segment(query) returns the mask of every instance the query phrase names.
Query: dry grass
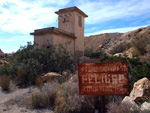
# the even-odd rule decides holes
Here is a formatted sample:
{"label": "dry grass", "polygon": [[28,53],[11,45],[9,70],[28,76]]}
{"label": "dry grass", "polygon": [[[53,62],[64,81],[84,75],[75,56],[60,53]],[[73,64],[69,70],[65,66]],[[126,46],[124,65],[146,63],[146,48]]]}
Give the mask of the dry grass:
{"label": "dry grass", "polygon": [[26,93],[22,95],[18,95],[4,103],[5,105],[10,106],[16,104],[20,107],[25,107],[29,109],[31,109],[30,97],[30,93]]}
{"label": "dry grass", "polygon": [[78,75],[76,74],[72,76],[69,81],[73,83],[77,83],[78,81]]}
{"label": "dry grass", "polygon": [[32,94],[31,99],[31,103],[33,108],[37,108],[44,107],[43,102],[42,104],[44,96],[42,93],[34,93],[36,94]]}
{"label": "dry grass", "polygon": [[130,110],[130,105],[126,104],[121,104],[121,100],[120,102],[117,102],[113,103],[113,102],[108,104],[108,108],[107,106],[108,110],[108,113],[131,113]]}
{"label": "dry grass", "polygon": [[107,107],[108,109],[108,113],[150,113],[150,109],[141,110],[140,106],[141,108],[141,105],[140,103],[138,103],[138,106],[135,106],[131,104],[127,103],[122,103],[120,98],[117,102],[113,102],[109,103]]}
{"label": "dry grass", "polygon": [[[76,82],[77,83],[69,81],[67,82],[66,82],[62,84],[60,89],[57,94],[57,97],[55,103],[55,112],[58,113],[90,113],[94,111],[95,101],[95,100],[94,96],[83,96],[79,95],[78,88],[78,83]],[[74,76],[76,76],[75,74]]]}
{"label": "dry grass", "polygon": [[57,94],[57,97],[55,103],[56,107],[55,105],[55,112],[60,113],[64,112],[66,113],[70,113],[70,112],[74,113],[78,113],[80,111],[81,105],[81,96],[78,95],[78,84],[76,83],[67,82],[63,83],[60,89]]}
{"label": "dry grass", "polygon": [[8,76],[4,75],[2,77],[1,75],[0,81],[0,85],[2,88],[2,90],[9,90],[10,80],[10,78]]}
{"label": "dry grass", "polygon": [[58,90],[59,86],[60,85],[56,82],[50,82],[52,83],[48,83],[44,84],[45,85],[41,88],[42,89],[36,92],[31,95],[31,104],[33,107],[34,108],[48,107],[50,108],[51,106],[52,110],[55,104],[56,94]]}

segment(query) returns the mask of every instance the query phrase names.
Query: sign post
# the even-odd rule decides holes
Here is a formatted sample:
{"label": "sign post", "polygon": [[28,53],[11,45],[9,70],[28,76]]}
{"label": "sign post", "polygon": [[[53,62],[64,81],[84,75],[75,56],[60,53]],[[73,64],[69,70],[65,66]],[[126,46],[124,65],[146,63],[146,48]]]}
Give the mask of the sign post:
{"label": "sign post", "polygon": [[[92,63],[78,64],[79,83],[79,91],[80,95],[101,95],[102,97],[103,104],[106,104],[105,103],[105,95],[129,95],[129,85],[128,68],[128,63],[126,62],[113,62],[111,63],[104,63],[98,64]],[[105,113],[105,106],[103,105],[103,113]]]}
{"label": "sign post", "polygon": [[105,108],[105,96],[102,96],[102,108],[103,106],[102,111],[104,113],[106,113]]}

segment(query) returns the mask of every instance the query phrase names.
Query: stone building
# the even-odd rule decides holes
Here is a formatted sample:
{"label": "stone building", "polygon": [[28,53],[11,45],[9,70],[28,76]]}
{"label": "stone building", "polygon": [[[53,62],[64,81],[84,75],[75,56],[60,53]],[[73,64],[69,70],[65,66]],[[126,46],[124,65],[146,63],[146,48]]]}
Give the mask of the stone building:
{"label": "stone building", "polygon": [[88,17],[85,13],[78,8],[76,7],[69,7],[71,8],[60,9],[59,11],[55,12],[58,16],[58,28],[52,27],[40,29],[34,30],[34,32],[29,34],[34,35],[34,43],[37,43],[40,47],[44,46],[48,46],[47,44],[53,45],[53,46],[58,44],[62,44],[66,49],[74,54],[75,53],[79,56],[83,56],[84,54],[84,18],[87,17]]}

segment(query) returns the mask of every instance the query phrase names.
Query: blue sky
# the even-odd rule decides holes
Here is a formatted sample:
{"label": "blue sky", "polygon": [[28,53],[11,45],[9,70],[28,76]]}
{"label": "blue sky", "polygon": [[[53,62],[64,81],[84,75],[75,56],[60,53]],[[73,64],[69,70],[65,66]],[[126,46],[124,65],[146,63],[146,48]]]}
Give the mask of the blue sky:
{"label": "blue sky", "polygon": [[54,12],[59,10],[60,9],[69,7],[76,6],[86,13],[89,17],[85,19],[85,36],[94,35],[102,33],[119,32],[124,32],[122,33],[129,31],[142,27],[150,25],[150,0],[0,0],[0,49],[2,49],[5,53],[9,53],[14,52],[19,49],[21,45],[26,45],[29,41],[33,43],[33,36],[29,35],[32,32],[36,29],[44,28],[49,27],[58,27],[58,17]]}

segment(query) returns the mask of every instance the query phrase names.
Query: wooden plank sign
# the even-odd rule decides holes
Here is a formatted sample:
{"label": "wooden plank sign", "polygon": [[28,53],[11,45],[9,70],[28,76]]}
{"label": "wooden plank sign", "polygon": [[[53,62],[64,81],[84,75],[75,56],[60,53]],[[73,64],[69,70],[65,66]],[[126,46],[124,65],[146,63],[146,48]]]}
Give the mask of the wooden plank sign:
{"label": "wooden plank sign", "polygon": [[114,62],[110,63],[106,63],[98,64],[92,63],[78,64],[78,68],[79,82],[79,91],[80,95],[129,95],[129,85],[128,68],[128,63],[126,62]]}

